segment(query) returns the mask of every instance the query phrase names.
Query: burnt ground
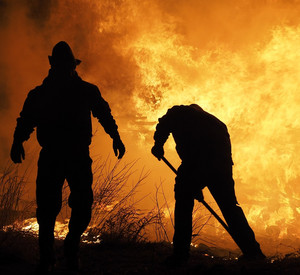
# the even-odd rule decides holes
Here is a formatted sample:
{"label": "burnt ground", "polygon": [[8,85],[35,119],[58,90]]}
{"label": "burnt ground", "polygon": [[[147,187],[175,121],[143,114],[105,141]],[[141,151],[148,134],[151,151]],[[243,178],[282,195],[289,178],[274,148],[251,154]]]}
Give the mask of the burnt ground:
{"label": "burnt ground", "polygon": [[[172,251],[171,245],[164,243],[119,243],[81,244],[80,256],[81,262],[81,270],[79,274],[187,274],[276,274],[300,274],[300,259],[297,254],[290,255],[280,258],[268,258],[267,261],[258,263],[241,263],[234,259],[228,259],[229,252],[219,249],[203,246],[192,250],[191,258],[188,264],[184,266],[175,268],[169,268],[162,264],[167,255],[170,255]],[[6,232],[0,231],[0,274],[34,274],[36,263],[38,257],[37,242],[37,238],[29,234],[22,232]],[[56,271],[52,274],[71,274],[64,269],[62,253],[62,241],[56,240],[57,264]],[[237,255],[231,254],[233,258]]]}

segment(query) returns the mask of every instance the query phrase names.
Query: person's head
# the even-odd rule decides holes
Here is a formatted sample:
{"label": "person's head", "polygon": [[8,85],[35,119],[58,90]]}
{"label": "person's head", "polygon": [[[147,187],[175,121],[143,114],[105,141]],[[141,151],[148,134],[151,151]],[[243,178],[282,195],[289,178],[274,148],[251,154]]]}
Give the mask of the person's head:
{"label": "person's head", "polygon": [[76,59],[75,58],[71,49],[69,45],[64,41],[60,41],[53,47],[52,54],[51,56],[48,56],[50,65],[53,70],[60,72],[63,74],[67,74],[72,73],[81,62],[80,60]]}

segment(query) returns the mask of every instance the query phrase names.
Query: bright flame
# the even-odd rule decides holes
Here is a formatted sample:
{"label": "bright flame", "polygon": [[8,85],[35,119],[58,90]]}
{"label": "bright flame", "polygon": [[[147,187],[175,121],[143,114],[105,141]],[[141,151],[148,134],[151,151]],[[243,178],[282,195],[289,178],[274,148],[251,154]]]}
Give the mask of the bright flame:
{"label": "bright flame", "polygon": [[[30,218],[22,221],[16,222],[12,225],[4,226],[3,229],[5,232],[16,229],[16,230],[24,232],[28,232],[33,235],[38,236],[39,226],[37,222],[36,218]],[[54,237],[61,240],[64,240],[69,231],[68,228],[69,219],[66,219],[64,222],[56,221],[55,226],[54,233]],[[89,231],[90,227],[88,227],[86,231],[82,234],[82,242],[85,243],[92,244],[90,243],[98,244],[101,242],[100,235],[94,236],[90,236]]]}
{"label": "bright flame", "polygon": [[[20,222],[17,222],[12,225],[9,225],[4,227],[4,231],[5,231],[16,228],[24,232],[29,232],[34,235],[38,236],[38,234],[39,226],[37,221],[36,218],[30,218],[24,220]],[[64,239],[66,236],[68,232],[68,224],[69,220],[63,221],[65,222],[56,221],[55,226],[54,232],[54,236],[59,239]]]}

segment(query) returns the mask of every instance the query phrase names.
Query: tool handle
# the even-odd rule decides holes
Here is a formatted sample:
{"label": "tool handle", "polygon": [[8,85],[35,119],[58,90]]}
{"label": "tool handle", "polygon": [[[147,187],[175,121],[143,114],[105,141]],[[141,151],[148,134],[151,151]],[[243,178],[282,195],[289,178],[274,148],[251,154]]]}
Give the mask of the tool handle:
{"label": "tool handle", "polygon": [[177,171],[169,161],[164,157],[160,158],[165,162],[168,167],[177,175]]}
{"label": "tool handle", "polygon": [[[203,198],[202,200],[198,202],[201,202],[208,210],[220,223],[228,233],[232,236],[231,234],[228,226],[218,215],[204,200]],[[160,158],[165,162],[168,167],[177,175],[177,171],[171,163],[164,157]]]}
{"label": "tool handle", "polygon": [[220,223],[228,233],[232,236],[232,233],[231,235],[230,230],[228,226],[218,215],[203,199],[202,201],[200,201],[208,210]]}

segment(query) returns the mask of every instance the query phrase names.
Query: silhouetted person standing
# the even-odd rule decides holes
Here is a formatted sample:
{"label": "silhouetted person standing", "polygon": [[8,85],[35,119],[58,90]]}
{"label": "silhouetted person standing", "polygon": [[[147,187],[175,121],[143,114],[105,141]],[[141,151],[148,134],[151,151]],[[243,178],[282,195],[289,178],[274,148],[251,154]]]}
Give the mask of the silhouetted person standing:
{"label": "silhouetted person standing", "polygon": [[173,136],[176,144],[176,150],[182,161],[177,174],[175,186],[175,230],[173,240],[174,253],[168,260],[170,264],[179,264],[188,260],[192,233],[192,214],[195,198],[201,200],[203,198],[202,189],[207,186],[218,205],[228,225],[234,239],[241,249],[243,253],[243,258],[256,260],[265,258],[255,238],[254,233],[250,227],[243,212],[236,199],[234,187],[234,181],[232,177],[232,167],[231,144],[226,125],[212,115],[206,112],[196,104],[171,107],[164,116],[159,119],[154,136],[155,143],[152,149],[152,154],[160,160],[164,155],[163,146],[171,132]]}
{"label": "silhouetted person standing", "polygon": [[70,189],[69,205],[72,210],[69,225],[69,232],[64,242],[64,250],[69,268],[78,269],[78,259],[77,254],[81,235],[87,227],[91,218],[91,208],[93,201],[92,183],[93,179],[91,167],[92,161],[89,155],[89,147],[92,135],[91,114],[96,117],[113,140],[113,150],[120,160],[125,152],[125,148],[119,136],[118,129],[108,104],[102,97],[97,86],[84,81],[79,77],[75,69],[82,61],[75,59],[70,46],[66,42],[62,41],[55,45],[49,60],[51,67],[47,76],[41,85],[30,91],[17,121],[11,153],[11,158],[14,163],[21,163],[25,156],[22,143],[28,139],[36,127],[38,143],[42,146],[38,163],[38,173],[36,182],[37,218],[39,225],[39,236],[40,258],[39,270],[43,272],[52,268],[55,261],[53,249],[55,220],[61,208],[62,198],[62,187],[66,178]]}

